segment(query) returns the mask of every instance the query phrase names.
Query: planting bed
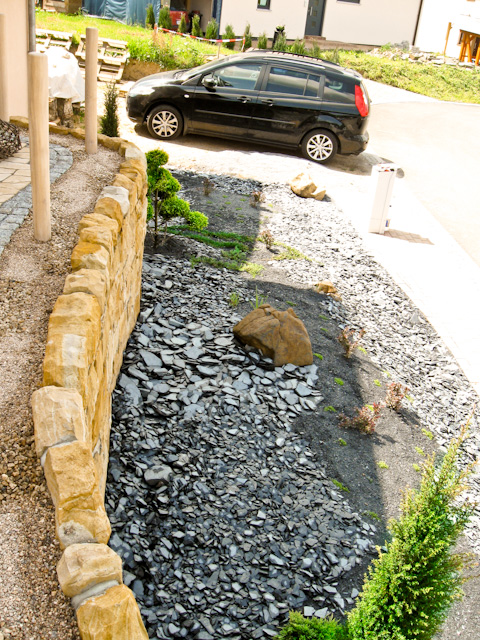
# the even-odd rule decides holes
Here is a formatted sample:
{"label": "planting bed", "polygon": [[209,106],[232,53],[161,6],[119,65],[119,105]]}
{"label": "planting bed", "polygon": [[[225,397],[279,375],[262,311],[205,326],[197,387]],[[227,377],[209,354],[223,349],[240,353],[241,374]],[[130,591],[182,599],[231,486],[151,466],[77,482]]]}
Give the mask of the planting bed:
{"label": "planting bed", "polygon": [[[292,607],[313,616],[341,615],[351,607],[376,545],[385,541],[387,518],[397,515],[402,488],[416,484],[423,455],[446,443],[464,422],[477,396],[427,321],[365,251],[358,237],[331,201],[300,200],[285,187],[210,175],[215,188],[205,196],[202,176],[177,171],[185,199],[209,216],[209,230],[255,237],[267,227],[277,242],[270,251],[263,243],[251,243],[243,261],[263,268],[256,278],[203,264],[202,257],[225,260],[220,249],[175,236],[163,247],[147,242],[142,311],[126,352],[115,396],[107,502],[113,533],[110,544],[125,560],[124,580],[136,594],[151,638],[266,638],[274,636]],[[316,356],[313,367],[274,369],[271,362],[235,344],[230,328],[264,298],[279,310],[292,306],[307,327]],[[355,407],[382,401],[391,380],[409,386],[412,402],[405,402],[399,414],[385,408],[373,436],[338,428],[338,413],[353,415]],[[478,584],[470,582],[465,600],[454,610],[441,638],[474,637],[480,621]],[[336,338],[345,325],[367,329],[362,346],[348,361]],[[341,302],[315,292],[312,285],[321,280],[332,280],[341,295]],[[475,425],[472,438],[466,443],[465,460],[478,456],[480,439]],[[467,539],[478,550],[478,511]],[[250,206],[251,193],[262,189],[266,199],[257,209]]]}

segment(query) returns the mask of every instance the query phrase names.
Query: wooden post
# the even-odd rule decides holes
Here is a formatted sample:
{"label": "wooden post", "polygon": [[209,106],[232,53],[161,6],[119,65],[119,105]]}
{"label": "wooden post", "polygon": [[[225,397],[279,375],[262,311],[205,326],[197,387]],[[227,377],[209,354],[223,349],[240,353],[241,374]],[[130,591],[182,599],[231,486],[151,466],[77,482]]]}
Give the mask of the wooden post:
{"label": "wooden post", "polygon": [[446,37],[445,46],[443,54],[444,58],[445,57],[448,43],[450,32],[452,28],[452,24],[450,21],[448,24]]}
{"label": "wooden post", "polygon": [[98,28],[87,27],[86,32],[86,47],[85,70],[85,149],[88,154],[93,154],[97,153],[97,75],[98,53]]}
{"label": "wooden post", "polygon": [[6,16],[0,13],[0,119],[8,122],[10,117],[8,106],[7,85],[7,62],[6,58],[7,54],[6,39]]}
{"label": "wooden post", "polygon": [[48,79],[48,60],[45,54],[30,52],[27,59],[28,78],[29,140],[33,211],[34,231],[35,240],[48,241],[51,237],[50,202],[49,138],[49,102]]}
{"label": "wooden post", "polygon": [[28,0],[28,52],[36,52],[36,23],[35,4],[35,0]]}

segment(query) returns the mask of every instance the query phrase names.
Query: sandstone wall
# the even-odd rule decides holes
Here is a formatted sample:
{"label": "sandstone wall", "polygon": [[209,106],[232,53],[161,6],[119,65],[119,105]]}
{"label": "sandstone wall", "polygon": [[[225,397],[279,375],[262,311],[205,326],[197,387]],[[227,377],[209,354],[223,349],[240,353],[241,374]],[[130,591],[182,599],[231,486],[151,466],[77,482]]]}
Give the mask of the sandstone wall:
{"label": "sandstone wall", "polygon": [[[107,546],[111,530],[104,503],[111,417],[111,396],[122,361],[124,348],[136,321],[140,306],[142,261],[146,222],[146,162],[144,154],[133,145],[119,139],[99,137],[99,142],[118,150],[125,158],[112,185],[104,188],[93,211],[84,216],[79,225],[79,241],[72,253],[70,274],[50,316],[43,371],[43,386],[32,395],[36,450],[42,464],[55,508],[56,532],[63,554],[57,569],[61,588],[71,599],[76,610],[81,637],[90,640],[127,640],[148,639],[133,593],[122,582],[122,563],[120,557]],[[83,137],[84,132],[51,125],[51,131]]]}

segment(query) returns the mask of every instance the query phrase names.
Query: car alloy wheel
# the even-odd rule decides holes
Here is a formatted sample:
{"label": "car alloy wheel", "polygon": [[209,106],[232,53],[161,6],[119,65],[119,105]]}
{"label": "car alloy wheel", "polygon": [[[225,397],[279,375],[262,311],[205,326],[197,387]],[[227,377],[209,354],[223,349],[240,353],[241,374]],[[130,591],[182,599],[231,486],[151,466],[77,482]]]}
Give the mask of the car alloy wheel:
{"label": "car alloy wheel", "polygon": [[180,113],[172,107],[166,106],[161,106],[154,109],[149,115],[147,121],[147,127],[151,135],[157,138],[171,140],[179,136],[182,130],[182,118]]}
{"label": "car alloy wheel", "polygon": [[337,153],[338,145],[335,137],[327,131],[314,131],[305,138],[302,147],[305,157],[319,163],[325,163],[331,160]]}

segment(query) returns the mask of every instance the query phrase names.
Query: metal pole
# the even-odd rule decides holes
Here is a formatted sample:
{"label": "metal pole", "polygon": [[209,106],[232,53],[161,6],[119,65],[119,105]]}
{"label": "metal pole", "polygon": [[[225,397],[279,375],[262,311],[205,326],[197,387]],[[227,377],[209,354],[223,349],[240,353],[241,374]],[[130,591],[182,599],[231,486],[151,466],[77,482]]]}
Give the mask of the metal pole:
{"label": "metal pole", "polygon": [[8,122],[10,117],[8,108],[7,81],[7,63],[6,56],[7,58],[6,35],[6,17],[4,14],[0,14],[0,119]]}
{"label": "metal pole", "polygon": [[27,58],[28,78],[29,137],[34,233],[35,240],[48,241],[51,237],[50,202],[49,140],[49,103],[48,80],[48,60],[46,55],[30,51]]}
{"label": "metal pole", "polygon": [[29,32],[28,37],[28,52],[36,52],[36,25],[35,4],[35,0],[28,0],[28,28]]}
{"label": "metal pole", "polygon": [[87,27],[86,32],[86,47],[85,70],[85,149],[88,154],[93,154],[97,153],[97,75],[98,53],[98,28]]}

